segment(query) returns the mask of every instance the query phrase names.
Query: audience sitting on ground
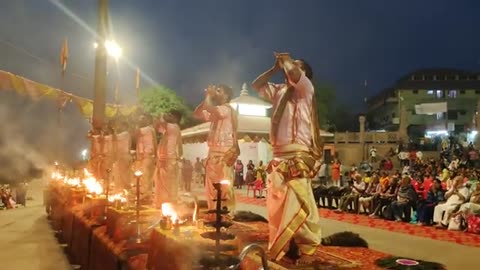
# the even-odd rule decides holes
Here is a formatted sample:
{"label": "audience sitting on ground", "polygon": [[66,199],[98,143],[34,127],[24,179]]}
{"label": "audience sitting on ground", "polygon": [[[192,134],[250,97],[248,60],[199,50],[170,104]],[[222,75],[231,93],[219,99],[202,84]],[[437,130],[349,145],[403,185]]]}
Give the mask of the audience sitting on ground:
{"label": "audience sitting on ground", "polygon": [[352,202],[356,202],[360,196],[364,192],[366,188],[366,184],[363,180],[362,176],[359,174],[354,175],[354,180],[352,184],[351,182],[351,192],[342,196],[337,210],[335,211],[337,212],[341,212],[346,211],[348,207]]}
{"label": "audience sitting on ground", "polygon": [[381,191],[381,187],[378,175],[374,173],[371,179],[372,179],[370,183],[364,193],[360,196],[359,200],[359,204],[363,209],[365,214],[371,214],[373,210],[372,207],[373,206],[372,201],[379,195]]}
{"label": "audience sitting on ground", "polygon": [[392,202],[391,207],[392,212],[394,219],[398,222],[403,220],[410,221],[411,208],[415,206],[418,196],[415,190],[411,184],[411,180],[409,176],[404,176],[400,182],[396,200]]}
{"label": "audience sitting on ground", "polygon": [[382,189],[379,195],[373,202],[373,209],[374,209],[370,215],[370,217],[382,217],[384,213],[384,208],[387,208],[395,198],[398,190],[397,186],[398,184],[398,178],[396,177],[391,177],[386,184],[382,186]]}
{"label": "audience sitting on ground", "polygon": [[437,205],[445,200],[444,196],[445,192],[442,187],[440,179],[436,179],[433,184],[428,191],[425,200],[420,201],[417,205],[418,225],[427,226],[432,224],[433,218],[434,209]]}
{"label": "audience sitting on ground", "polygon": [[464,203],[468,197],[469,193],[469,189],[464,185],[462,176],[458,176],[454,179],[452,187],[445,193],[446,202],[442,204],[438,204],[434,209],[433,221],[438,224],[435,226],[438,228],[447,228],[453,213],[457,211],[460,207],[460,205]]}
{"label": "audience sitting on ground", "polygon": [[480,185],[476,185],[476,188],[470,196],[468,202],[461,205],[460,208],[454,215],[463,215],[463,217],[465,217],[469,215],[480,215]]}

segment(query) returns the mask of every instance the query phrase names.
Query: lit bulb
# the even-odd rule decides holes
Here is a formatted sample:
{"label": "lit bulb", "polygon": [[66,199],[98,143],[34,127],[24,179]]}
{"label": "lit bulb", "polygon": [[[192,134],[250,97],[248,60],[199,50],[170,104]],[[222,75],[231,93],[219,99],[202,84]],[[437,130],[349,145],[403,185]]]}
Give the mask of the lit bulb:
{"label": "lit bulb", "polygon": [[134,172],[134,175],[137,177],[139,177],[143,175],[143,173],[139,170],[138,170]]}

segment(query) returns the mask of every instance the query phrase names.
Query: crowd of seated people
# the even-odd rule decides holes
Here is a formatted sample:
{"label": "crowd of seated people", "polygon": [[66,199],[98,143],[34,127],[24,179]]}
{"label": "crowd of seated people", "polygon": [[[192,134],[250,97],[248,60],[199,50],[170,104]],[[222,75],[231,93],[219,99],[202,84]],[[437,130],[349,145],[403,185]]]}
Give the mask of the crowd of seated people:
{"label": "crowd of seated people", "polygon": [[[386,170],[382,167],[378,169],[365,172],[360,171],[353,167],[351,171],[346,173],[344,184],[340,186],[322,184],[314,189],[314,194],[320,207],[336,208],[335,212],[339,213],[348,211],[359,214],[365,214],[372,218],[381,218],[398,222],[409,222],[424,226],[434,226],[439,229],[463,230],[469,222],[480,223],[480,186],[479,182],[480,168],[476,162],[463,161],[453,154],[450,159],[443,157],[438,160],[429,160],[425,162],[418,159],[403,166],[401,170]],[[480,229],[477,229],[476,233],[480,233]]]}

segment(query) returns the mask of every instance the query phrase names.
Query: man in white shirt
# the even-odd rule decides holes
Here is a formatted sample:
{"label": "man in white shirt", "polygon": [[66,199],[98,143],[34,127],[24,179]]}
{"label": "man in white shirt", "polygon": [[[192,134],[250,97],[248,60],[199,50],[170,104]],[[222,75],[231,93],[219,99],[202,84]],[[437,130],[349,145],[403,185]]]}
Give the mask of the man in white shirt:
{"label": "man in white shirt", "polygon": [[338,209],[334,211],[336,212],[342,212],[346,211],[348,206],[364,192],[366,188],[366,184],[363,180],[362,176],[359,174],[355,174],[353,178],[354,178],[354,181],[352,186],[351,187],[352,189],[350,193],[341,197]]}
{"label": "man in white shirt", "polygon": [[321,165],[318,173],[318,177],[320,182],[320,184],[326,185],[327,184],[326,181],[326,165],[324,161],[322,159],[322,163]]}
{"label": "man in white shirt", "polygon": [[445,203],[437,205],[434,209],[433,222],[438,223],[436,227],[439,228],[443,228],[448,227],[448,224],[452,215],[459,207],[459,206],[465,202],[469,195],[469,189],[463,185],[463,180],[461,176],[457,176],[454,180],[452,187],[445,193],[445,197],[447,200]]}
{"label": "man in white shirt", "polygon": [[373,145],[372,148],[370,150],[370,162],[373,163],[377,162],[377,151],[375,147]]}

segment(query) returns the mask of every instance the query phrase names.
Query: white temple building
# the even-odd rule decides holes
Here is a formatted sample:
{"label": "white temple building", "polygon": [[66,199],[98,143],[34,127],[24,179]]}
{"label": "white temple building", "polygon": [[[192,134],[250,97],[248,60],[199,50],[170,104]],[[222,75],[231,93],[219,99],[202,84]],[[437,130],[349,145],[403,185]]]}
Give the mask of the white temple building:
{"label": "white temple building", "polygon": [[[256,166],[261,159],[264,163],[269,161],[272,157],[271,147],[269,143],[270,121],[267,111],[273,105],[257,97],[250,96],[246,84],[244,83],[239,97],[232,99],[230,105],[238,111],[238,126],[237,135],[241,153],[239,157],[245,166],[249,160],[253,161]],[[207,157],[208,151],[208,147],[206,141],[210,128],[210,123],[206,122],[193,127],[182,130],[183,148],[184,158],[193,161],[198,157],[202,159]],[[335,135],[321,130],[321,136],[328,137],[332,137]]]}

